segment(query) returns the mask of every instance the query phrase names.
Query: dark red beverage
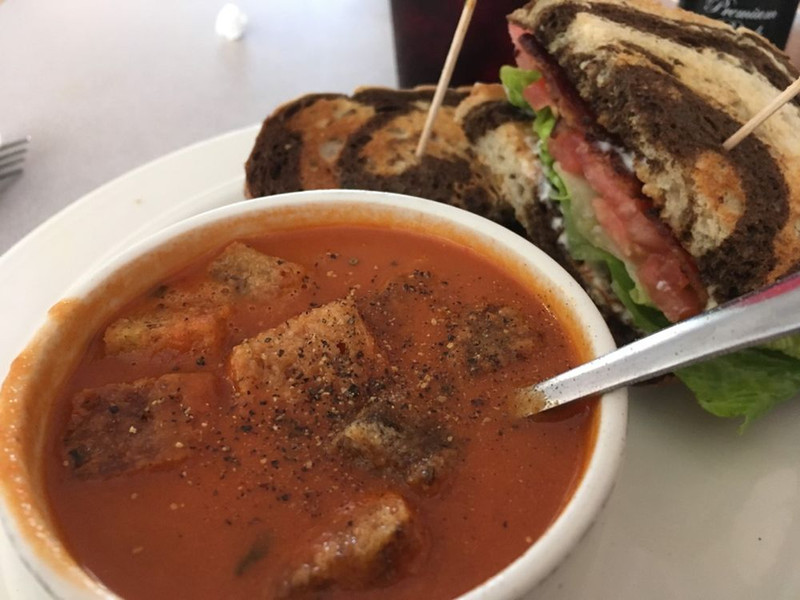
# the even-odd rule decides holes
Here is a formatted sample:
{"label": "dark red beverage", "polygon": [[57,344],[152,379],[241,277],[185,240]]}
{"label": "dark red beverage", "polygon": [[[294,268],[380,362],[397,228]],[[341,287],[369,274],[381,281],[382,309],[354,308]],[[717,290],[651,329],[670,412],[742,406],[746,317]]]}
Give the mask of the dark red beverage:
{"label": "dark red beverage", "polygon": [[[438,80],[464,4],[464,0],[391,0],[396,54],[400,87],[404,88],[422,84],[436,84]],[[451,86],[470,84],[477,81],[497,82],[499,69],[504,64],[514,64],[513,47],[508,34],[506,15],[524,4],[525,0],[478,0],[470,25],[451,80]]]}

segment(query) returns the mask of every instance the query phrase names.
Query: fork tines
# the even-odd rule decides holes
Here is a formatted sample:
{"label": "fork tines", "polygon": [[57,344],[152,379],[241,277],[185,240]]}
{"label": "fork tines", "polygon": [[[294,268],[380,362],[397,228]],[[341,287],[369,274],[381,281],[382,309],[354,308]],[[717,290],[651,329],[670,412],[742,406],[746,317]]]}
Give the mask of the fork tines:
{"label": "fork tines", "polygon": [[30,140],[30,135],[22,138],[5,143],[0,143],[0,180],[20,175],[23,171],[22,163],[24,162]]}

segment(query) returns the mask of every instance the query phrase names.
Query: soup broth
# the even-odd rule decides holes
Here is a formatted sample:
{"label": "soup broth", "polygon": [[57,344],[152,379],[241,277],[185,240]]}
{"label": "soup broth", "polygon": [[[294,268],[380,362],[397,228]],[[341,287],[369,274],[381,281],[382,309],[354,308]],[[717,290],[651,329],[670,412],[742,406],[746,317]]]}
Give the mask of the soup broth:
{"label": "soup broth", "polygon": [[274,233],[218,249],[134,301],[97,333],[52,411],[45,469],[47,496],[62,539],[75,558],[110,589],[124,598],[450,598],[465,592],[507,566],[548,528],[576,487],[592,447],[596,416],[595,401],[581,402],[522,421],[508,416],[504,407],[512,391],[577,365],[587,353],[537,291],[470,249],[436,237],[381,228],[336,226]]}

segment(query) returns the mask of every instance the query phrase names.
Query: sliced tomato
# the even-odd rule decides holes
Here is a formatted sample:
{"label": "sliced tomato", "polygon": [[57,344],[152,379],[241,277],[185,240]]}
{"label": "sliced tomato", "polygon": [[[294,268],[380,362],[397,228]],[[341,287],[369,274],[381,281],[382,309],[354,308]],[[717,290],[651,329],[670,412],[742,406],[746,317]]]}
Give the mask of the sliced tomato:
{"label": "sliced tomato", "polygon": [[523,91],[523,96],[530,106],[536,111],[538,111],[550,106],[554,106],[553,101],[544,78],[540,78],[526,87]]}
{"label": "sliced tomato", "polygon": [[600,195],[592,200],[592,206],[596,219],[607,236],[614,244],[618,250],[617,254],[622,258],[629,258],[633,252],[633,245],[627,230],[627,225],[626,220],[619,215],[613,208],[610,201]]}
{"label": "sliced tomato", "polygon": [[598,150],[590,145],[583,134],[563,123],[559,123],[547,146],[560,167],[571,173],[582,176],[598,195],[592,202],[596,219],[607,236],[615,246],[618,257],[634,267],[637,278],[655,305],[673,322],[689,317],[702,311],[706,304],[707,294],[693,260],[676,241],[669,230],[660,222],[648,216],[648,203],[639,192],[641,184],[632,175],[615,169],[611,156]]}
{"label": "sliced tomato", "polygon": [[547,148],[554,160],[558,162],[560,167],[566,171],[574,175],[583,176],[583,161],[581,157],[580,146],[585,143],[584,137],[580,135],[568,128],[557,125],[548,142]]}
{"label": "sliced tomato", "polygon": [[647,215],[648,203],[635,190],[639,183],[632,178],[615,170],[609,157],[598,151],[579,151],[584,169],[584,175],[591,187],[601,194],[593,203],[596,217],[604,231],[620,250],[623,259],[634,266],[637,278],[655,305],[673,322],[692,316],[702,311],[706,304],[707,294],[693,260],[677,242],[667,227]]}
{"label": "sliced tomato", "polygon": [[690,277],[682,270],[685,268],[680,257],[660,254],[651,254],[638,265],[638,276],[642,282],[648,281],[647,291],[655,305],[659,306],[663,313],[673,322],[693,316],[702,310],[704,306],[698,306],[698,297],[691,284]]}

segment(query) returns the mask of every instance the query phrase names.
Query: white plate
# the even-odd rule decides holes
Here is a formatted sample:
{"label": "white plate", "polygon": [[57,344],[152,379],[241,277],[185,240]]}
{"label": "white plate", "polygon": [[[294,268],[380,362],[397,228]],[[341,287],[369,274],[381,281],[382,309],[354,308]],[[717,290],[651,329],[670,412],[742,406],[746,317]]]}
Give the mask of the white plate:
{"label": "white plate", "polygon": [[[610,599],[619,600],[704,599],[749,600],[756,598],[796,600],[800,593],[800,400],[779,407],[740,435],[735,422],[719,420],[704,413],[680,385],[635,389],[631,395],[628,445],[620,478],[604,512],[578,548],[535,594],[536,600]],[[251,127],[198,144],[139,168],[91,193],[46,222],[0,258],[0,311],[3,321],[0,373],[4,376],[9,364],[41,321],[45,312],[76,277],[143,235],[203,210],[242,200],[243,165],[259,128]],[[46,598],[19,564],[5,540],[0,540],[1,600]]]}

